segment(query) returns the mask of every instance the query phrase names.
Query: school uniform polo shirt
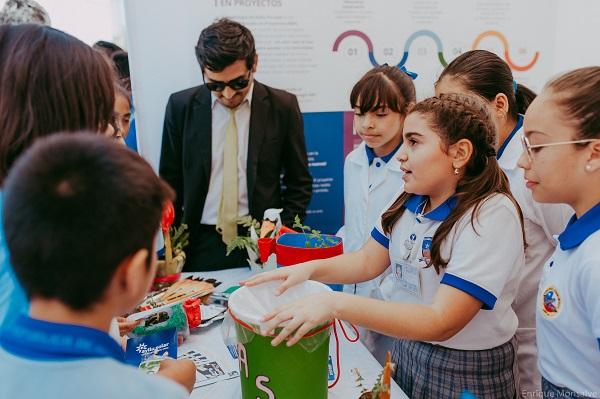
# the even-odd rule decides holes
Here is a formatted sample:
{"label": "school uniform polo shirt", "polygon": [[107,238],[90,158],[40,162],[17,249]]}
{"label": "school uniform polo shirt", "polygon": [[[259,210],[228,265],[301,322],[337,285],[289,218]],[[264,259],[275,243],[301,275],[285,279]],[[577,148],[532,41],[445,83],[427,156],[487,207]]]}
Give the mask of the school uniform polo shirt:
{"label": "school uniform polo shirt", "polygon": [[[386,155],[380,157],[376,155],[373,149],[365,145],[365,151],[367,160],[369,167],[368,179],[369,185],[368,189],[369,193],[378,186],[383,183],[386,177],[387,173],[386,167],[389,161],[392,160],[401,144],[399,144],[393,151]],[[396,187],[392,191],[397,193],[401,187]]]}
{"label": "school uniform polo shirt", "polygon": [[[440,285],[445,284],[467,293],[482,302],[482,308],[472,320],[456,335],[445,341],[432,343],[455,349],[468,350],[481,350],[493,348],[508,342],[514,335],[518,324],[517,318],[511,306],[518,288],[519,272],[524,263],[524,252],[521,225],[516,207],[509,198],[503,195],[495,195],[485,200],[479,209],[473,226],[471,222],[472,211],[467,212],[453,227],[442,245],[441,252],[444,259],[449,260],[448,265],[437,274],[433,266],[427,267],[430,256],[431,243],[436,230],[456,206],[457,200],[453,197],[427,214],[419,216],[427,197],[412,195],[405,204],[406,210],[394,226],[390,235],[384,234],[380,223],[372,232],[372,237],[389,250],[391,265],[381,287],[384,297],[389,300],[422,304],[431,304]],[[405,259],[419,269],[420,288],[416,290],[414,277],[404,277],[407,271],[401,266]],[[407,260],[407,247],[413,247]]]}
{"label": "school uniform polo shirt", "polygon": [[[533,200],[531,190],[527,188],[523,169],[518,166],[518,161],[523,151],[521,140],[523,133],[523,116],[519,115],[516,126],[502,145],[498,150],[497,155],[498,164],[504,172],[509,180],[511,192],[521,208],[523,214],[527,245],[525,266],[521,274],[520,289],[513,306],[519,319],[519,328],[528,328],[532,330],[531,339],[534,339],[536,296],[539,281],[544,265],[553,252],[556,246],[556,240],[554,236],[560,234],[573,214],[573,210],[565,204],[542,204]],[[529,344],[534,346],[530,349],[535,352],[535,340]],[[518,345],[524,344],[521,339]]]}
{"label": "school uniform polo shirt", "polygon": [[588,397],[600,397],[600,203],[578,218],[574,215],[563,232],[558,236],[559,246],[545,265],[539,287],[536,312],[539,365],[542,376],[555,385],[567,388]]}
{"label": "school uniform polo shirt", "polygon": [[46,398],[127,399],[142,398],[181,399],[189,397],[188,392],[180,385],[164,377],[157,375],[147,375],[142,371],[124,363],[124,353],[114,339],[104,332],[83,326],[53,323],[20,316],[11,326],[0,333],[0,398],[10,398],[33,399]]}
{"label": "school uniform polo shirt", "polygon": [[[359,250],[370,237],[370,232],[387,203],[398,196],[402,189],[404,183],[402,179],[403,173],[395,156],[399,146],[387,155],[378,157],[373,150],[363,142],[347,156],[344,165],[344,204],[345,210],[344,225],[337,234],[342,234],[344,241],[344,252],[351,252]],[[364,296],[369,296],[376,285],[374,279],[365,282],[345,285],[343,291]]]}

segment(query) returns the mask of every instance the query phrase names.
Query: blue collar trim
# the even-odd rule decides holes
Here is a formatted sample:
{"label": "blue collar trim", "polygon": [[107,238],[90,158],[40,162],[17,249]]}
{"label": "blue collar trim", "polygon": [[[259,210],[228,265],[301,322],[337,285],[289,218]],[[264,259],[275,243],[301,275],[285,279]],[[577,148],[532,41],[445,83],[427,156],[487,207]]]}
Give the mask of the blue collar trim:
{"label": "blue collar trim", "polygon": [[110,357],[122,363],[125,361],[124,352],[118,343],[105,332],[85,326],[55,323],[31,318],[22,314],[9,326],[0,332],[0,345],[7,351],[17,356],[34,360],[51,361],[81,360],[85,359]]}
{"label": "blue collar trim", "polygon": [[[369,166],[373,163],[373,160],[378,157],[377,156],[374,151],[371,147],[365,145],[365,148]],[[382,160],[386,163],[392,158],[400,147],[402,143],[401,141],[396,148],[393,151],[386,155],[379,158]]]}
{"label": "blue collar trim", "polygon": [[523,115],[519,114],[517,120],[517,124],[506,139],[502,144],[498,150],[496,155],[496,159],[499,160],[508,145],[519,129],[522,127],[524,118]]}
{"label": "blue collar trim", "polygon": [[[458,197],[452,196],[443,203],[423,216],[428,219],[437,221],[441,221],[445,220],[456,206],[458,202]],[[413,214],[419,214],[423,209],[428,198],[427,196],[419,195],[411,195],[404,205],[406,209],[410,210]]]}
{"label": "blue collar trim", "polygon": [[588,237],[600,229],[600,203],[593,207],[584,214],[578,219],[574,214],[569,221],[564,231],[559,235],[558,239],[560,243],[560,248],[563,250],[567,250],[575,248],[585,241]]}

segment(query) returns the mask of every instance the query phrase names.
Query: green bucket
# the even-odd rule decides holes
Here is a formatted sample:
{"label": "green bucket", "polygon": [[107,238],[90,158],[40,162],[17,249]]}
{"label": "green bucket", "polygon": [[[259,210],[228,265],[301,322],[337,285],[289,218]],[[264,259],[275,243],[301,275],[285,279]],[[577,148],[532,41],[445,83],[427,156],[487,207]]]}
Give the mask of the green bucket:
{"label": "green bucket", "polygon": [[272,282],[253,287],[241,287],[229,298],[229,309],[231,318],[234,322],[240,369],[242,399],[272,399],[276,398],[295,399],[326,399],[328,395],[328,364],[330,325],[319,326],[294,345],[288,348],[284,341],[275,348],[271,344],[273,337],[260,335],[260,319],[267,313],[279,306],[319,292],[331,291],[326,285],[312,281],[308,281],[289,289],[279,297],[274,295],[275,290],[282,282]]}

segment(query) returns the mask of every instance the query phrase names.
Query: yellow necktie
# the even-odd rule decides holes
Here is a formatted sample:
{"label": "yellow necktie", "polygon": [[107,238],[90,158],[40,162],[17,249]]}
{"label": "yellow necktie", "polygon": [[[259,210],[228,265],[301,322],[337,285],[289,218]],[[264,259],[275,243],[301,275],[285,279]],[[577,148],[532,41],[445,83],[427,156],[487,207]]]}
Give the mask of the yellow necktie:
{"label": "yellow necktie", "polygon": [[238,146],[237,127],[235,117],[235,110],[229,108],[230,118],[226,131],[225,136],[223,171],[223,180],[220,204],[217,219],[216,229],[222,235],[222,239],[225,244],[229,244],[237,235],[238,203],[238,173],[237,160]]}

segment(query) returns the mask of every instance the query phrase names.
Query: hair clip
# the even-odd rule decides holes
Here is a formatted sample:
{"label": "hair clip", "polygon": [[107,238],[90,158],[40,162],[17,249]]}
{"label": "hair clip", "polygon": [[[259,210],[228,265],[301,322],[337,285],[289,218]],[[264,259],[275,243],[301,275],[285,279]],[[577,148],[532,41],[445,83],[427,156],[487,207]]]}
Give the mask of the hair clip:
{"label": "hair clip", "polygon": [[518,84],[516,80],[513,80],[513,85],[514,93],[516,93],[518,89]]}
{"label": "hair clip", "polygon": [[[407,68],[403,66],[405,65],[397,65],[396,67],[406,74],[413,80],[415,80],[418,76],[418,74],[414,72],[412,72],[406,69]],[[383,63],[385,64],[381,64],[380,67],[387,67],[389,66],[388,63]]]}
{"label": "hair clip", "polygon": [[413,80],[415,80],[418,76],[418,74],[414,72],[407,70],[405,66],[403,65],[397,67],[401,70],[401,71],[405,73]]}

